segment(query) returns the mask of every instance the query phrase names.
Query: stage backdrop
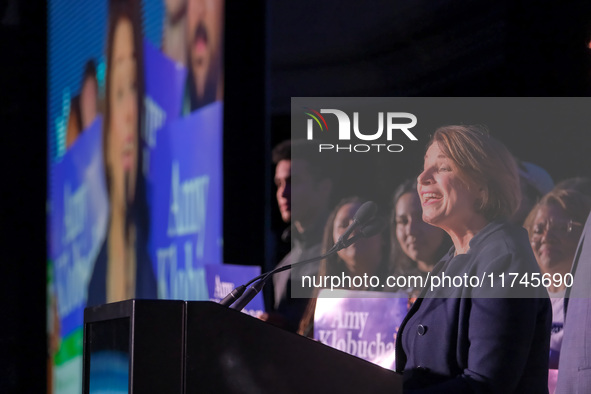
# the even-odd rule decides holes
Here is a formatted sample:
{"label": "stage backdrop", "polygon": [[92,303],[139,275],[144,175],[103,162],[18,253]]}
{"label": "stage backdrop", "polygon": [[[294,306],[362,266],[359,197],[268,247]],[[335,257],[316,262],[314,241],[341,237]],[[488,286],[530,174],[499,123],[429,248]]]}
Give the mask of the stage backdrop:
{"label": "stage backdrop", "polygon": [[70,0],[51,0],[49,4],[48,137],[48,283],[49,393],[79,393],[81,389],[83,311],[86,306],[133,297],[196,300],[208,299],[204,268],[206,264],[220,264],[222,257],[222,176],[224,0],[105,0],[89,2]]}

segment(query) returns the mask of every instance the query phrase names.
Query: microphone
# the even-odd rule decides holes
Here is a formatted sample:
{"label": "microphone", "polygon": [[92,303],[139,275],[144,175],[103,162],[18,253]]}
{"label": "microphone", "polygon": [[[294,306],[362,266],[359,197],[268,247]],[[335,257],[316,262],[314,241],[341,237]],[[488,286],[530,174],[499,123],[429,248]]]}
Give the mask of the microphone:
{"label": "microphone", "polygon": [[381,217],[377,217],[370,221],[366,226],[361,229],[359,233],[344,242],[345,248],[351,245],[361,238],[369,238],[374,236],[378,234],[383,231],[386,226],[386,221]]}
{"label": "microphone", "polygon": [[336,243],[341,248],[349,246],[345,243],[354,230],[358,227],[366,224],[371,221],[375,215],[377,211],[377,206],[373,201],[368,201],[361,205],[353,217],[353,222],[339,238]]}
{"label": "microphone", "polygon": [[231,305],[240,298],[241,295],[245,292],[246,288],[247,285],[242,285],[234,289],[225,297],[218,303],[223,306],[227,306]]}
{"label": "microphone", "polygon": [[[375,214],[377,207],[374,202],[368,202],[361,206],[355,215],[354,222],[350,227],[354,225],[357,218],[357,226],[367,223],[358,234],[348,239],[341,237],[329,251],[323,255],[277,268],[266,273],[260,275],[247,283],[236,288],[221,301],[220,305],[228,306],[232,309],[241,310],[259,293],[269,279],[275,274],[292,268],[296,266],[302,265],[321,260],[351,245],[361,238],[367,238],[376,235],[382,231],[386,224],[385,220],[381,218],[371,219]],[[358,214],[365,205],[365,210],[359,216]],[[247,287],[253,283],[256,283],[250,287]]]}
{"label": "microphone", "polygon": [[244,293],[234,304],[229,307],[231,308],[240,311],[260,292],[266,283],[267,279],[273,275],[269,273],[269,275],[260,280],[252,286],[247,289]]}

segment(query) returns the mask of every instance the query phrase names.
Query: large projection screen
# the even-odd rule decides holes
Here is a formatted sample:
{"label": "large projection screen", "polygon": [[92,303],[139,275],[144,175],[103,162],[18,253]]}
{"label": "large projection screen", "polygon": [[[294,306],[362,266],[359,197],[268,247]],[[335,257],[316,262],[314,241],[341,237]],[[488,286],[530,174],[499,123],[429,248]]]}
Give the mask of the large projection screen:
{"label": "large projection screen", "polygon": [[88,306],[132,298],[150,298],[196,300],[206,299],[204,264],[220,264],[222,259],[222,153],[224,94],[224,0],[106,0],[87,2],[68,0],[50,0],[48,4],[48,217],[48,277],[49,393],[77,393],[81,390],[83,310]]}

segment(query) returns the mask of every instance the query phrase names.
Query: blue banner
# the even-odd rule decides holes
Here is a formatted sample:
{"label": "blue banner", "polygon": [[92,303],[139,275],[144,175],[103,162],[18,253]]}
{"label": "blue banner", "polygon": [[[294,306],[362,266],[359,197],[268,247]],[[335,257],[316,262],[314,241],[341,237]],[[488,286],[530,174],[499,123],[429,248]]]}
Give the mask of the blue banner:
{"label": "blue banner", "polygon": [[[209,300],[218,303],[235,288],[248,282],[259,275],[261,271],[259,266],[246,266],[225,264],[223,265],[206,265],[205,268]],[[259,293],[243,310],[243,312],[255,317],[259,317],[265,311],[262,293]]]}
{"label": "blue banner", "polygon": [[[186,67],[174,61],[165,55],[158,49],[153,46],[148,40],[144,39],[145,86],[145,97],[144,101],[145,113],[144,132],[143,139],[147,146],[152,150],[156,144],[156,135],[163,125],[174,121],[181,115],[183,92],[186,81],[187,72]],[[146,155],[143,160],[147,160]]]}
{"label": "blue banner", "polygon": [[75,329],[81,327],[83,322],[83,310],[86,305],[87,287],[95,260],[106,232],[108,205],[105,183],[102,149],[102,120],[100,115],[63,156],[61,161],[52,166],[53,177],[51,216],[50,253],[54,269],[54,287],[57,299],[57,311],[59,317],[62,337],[67,335]]}
{"label": "blue banner", "polygon": [[149,176],[149,197],[152,223],[149,247],[157,278],[159,298],[171,299],[202,300],[207,298],[203,268],[204,264],[220,264],[222,257],[222,231],[220,218],[222,214],[222,137],[221,128],[223,106],[221,102],[216,102],[197,111],[186,117],[170,123],[158,132],[156,146],[152,152]]}

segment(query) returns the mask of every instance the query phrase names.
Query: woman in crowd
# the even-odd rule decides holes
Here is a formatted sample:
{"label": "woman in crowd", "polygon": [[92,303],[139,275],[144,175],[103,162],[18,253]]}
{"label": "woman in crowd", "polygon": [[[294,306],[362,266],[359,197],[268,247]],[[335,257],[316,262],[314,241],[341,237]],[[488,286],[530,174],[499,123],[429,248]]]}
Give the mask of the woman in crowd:
{"label": "woman in crowd", "polygon": [[415,180],[407,180],[396,189],[393,199],[393,208],[391,216],[391,259],[396,275],[420,275],[424,277],[431,271],[433,267],[445,254],[451,246],[451,241],[448,235],[441,229],[424,222],[422,218],[422,210]]}
{"label": "woman in crowd", "polygon": [[[381,233],[368,238],[362,238],[349,247],[345,248],[325,259],[321,263],[318,274],[320,278],[333,275],[341,277],[343,273],[350,277],[367,275],[368,277],[374,275],[380,277],[381,284],[385,282],[384,278],[391,274],[390,265],[388,261],[388,250],[387,231],[382,231]],[[352,197],[343,200],[334,208],[327,220],[323,237],[322,250],[325,254],[337,241],[353,221],[353,217],[364,201],[357,197]],[[318,291],[317,289],[310,300],[302,318],[298,332],[302,335],[313,337],[313,323]],[[380,286],[376,288],[350,288],[354,290],[365,290],[380,291],[384,289]],[[356,230],[353,235],[357,234]]]}
{"label": "woman in crowd", "polygon": [[148,215],[145,199],[145,185],[141,170],[141,152],[139,134],[139,128],[142,111],[143,83],[141,40],[140,34],[139,11],[132,6],[136,3],[119,0],[114,0],[110,2],[107,47],[106,101],[103,128],[103,155],[109,204],[109,219],[106,237],[96,261],[88,290],[88,306],[132,298],[157,298],[156,282],[147,250]]}
{"label": "woman in crowd", "polygon": [[559,281],[551,281],[547,289],[551,298],[553,315],[550,345],[550,355],[549,368],[557,370],[563,332],[564,314],[564,300],[567,276],[571,271],[572,264],[583,226],[591,208],[591,200],[583,194],[573,189],[561,189],[557,188],[544,196],[534,207],[525,221],[524,226],[528,231],[532,248],[542,274],[554,279],[556,275],[563,279]]}
{"label": "woman in crowd", "polygon": [[[489,136],[487,130],[474,126],[447,126],[436,130],[425,155],[423,172],[418,176],[418,190],[423,210],[423,221],[446,230],[454,245],[449,252],[433,269],[431,277],[483,277],[492,273],[492,285],[486,281],[481,290],[470,281],[462,285],[424,289],[401,324],[396,341],[396,370],[403,373],[404,388],[407,392],[434,393],[540,393],[547,392],[549,339],[551,312],[550,303],[544,289],[531,287],[501,288],[500,277],[512,273],[526,273],[539,272],[525,229],[507,222],[520,203],[519,179],[514,159],[504,146]],[[509,294],[522,297],[508,298]]]}

